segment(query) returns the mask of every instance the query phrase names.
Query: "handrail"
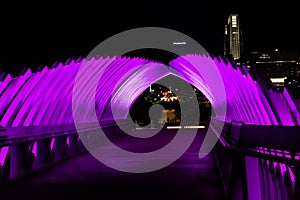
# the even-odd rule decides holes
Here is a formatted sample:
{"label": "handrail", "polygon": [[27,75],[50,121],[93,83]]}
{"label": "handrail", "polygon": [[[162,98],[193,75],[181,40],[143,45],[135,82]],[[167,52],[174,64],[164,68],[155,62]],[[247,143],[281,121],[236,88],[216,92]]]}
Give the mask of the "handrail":
{"label": "handrail", "polygon": [[[300,126],[266,125],[243,124],[243,122],[235,121],[230,122],[226,122],[221,133],[216,133],[219,137],[219,141],[214,149],[217,162],[221,175],[224,179],[223,184],[224,184],[225,192],[229,199],[235,199],[237,194],[241,195],[237,199],[274,199],[276,195],[276,199],[300,199],[300,147],[299,143],[300,139]],[[215,121],[218,126],[218,119],[211,119],[211,124],[213,128]],[[241,184],[236,185],[235,182],[240,182]],[[217,127],[211,129],[216,131]]]}
{"label": "handrail", "polygon": [[[230,148],[236,151],[257,157],[261,156],[265,158],[269,158],[273,160],[275,157],[279,157],[278,161],[286,162],[290,163],[296,153],[300,153],[300,147],[299,143],[300,139],[300,126],[269,125],[259,125],[245,124],[242,122],[233,121],[231,122],[226,122],[220,136],[220,139],[225,140],[229,146],[226,147]],[[262,156],[259,152],[259,148],[264,148],[272,150],[276,150],[285,151],[286,153],[290,152],[291,159],[284,159],[280,156],[277,156],[270,154]],[[212,127],[214,126],[212,122]],[[297,162],[299,160],[294,160]]]}
{"label": "handrail", "polygon": [[[16,127],[9,127],[4,130],[6,131],[1,132],[0,135],[0,147],[14,144],[32,141],[49,138],[77,133],[78,129],[74,124],[67,124],[63,125],[52,125],[38,126]],[[99,122],[95,123],[80,124],[80,131],[85,132],[100,128],[99,127]],[[105,128],[117,125],[115,121],[112,120],[110,121],[101,122],[101,128]],[[117,124],[123,123],[121,124],[127,123],[124,121],[122,121]]]}
{"label": "handrail", "polygon": [[74,124],[43,126],[19,127],[13,127],[5,128],[5,131],[0,132],[0,182],[14,180],[28,173],[44,167],[81,152],[85,149],[79,137],[78,131],[86,135],[86,140],[94,141],[94,130],[98,130],[101,127],[103,131],[109,138],[114,140],[122,135],[120,130],[117,125],[123,124],[127,125],[126,120],[121,120],[117,122],[112,120],[113,121],[105,121],[98,123],[79,124],[76,128]]}

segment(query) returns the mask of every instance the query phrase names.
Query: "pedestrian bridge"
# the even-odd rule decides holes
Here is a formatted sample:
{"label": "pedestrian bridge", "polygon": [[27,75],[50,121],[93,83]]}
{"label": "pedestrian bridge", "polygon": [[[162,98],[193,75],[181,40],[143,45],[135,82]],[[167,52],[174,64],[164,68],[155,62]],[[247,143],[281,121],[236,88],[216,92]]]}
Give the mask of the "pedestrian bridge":
{"label": "pedestrian bridge", "polygon": [[[65,63],[59,63],[50,68],[46,67],[34,73],[27,69],[18,78],[5,74],[0,75],[0,123],[3,127],[0,133],[0,161],[1,197],[10,198],[53,198],[60,195],[67,197],[83,197],[98,193],[115,196],[119,190],[126,197],[134,197],[140,190],[148,197],[168,196],[185,198],[224,199],[298,199],[300,191],[299,184],[299,136],[300,108],[299,99],[287,88],[281,93],[270,87],[246,69],[219,57],[193,54],[179,57],[170,62],[169,66],[139,58],[117,57],[96,57],[89,59],[70,60]],[[178,130],[161,130],[157,135],[144,139],[134,137],[139,133],[146,133],[151,130],[138,130],[128,119],[128,111],[139,95],[150,85],[168,76],[175,76],[198,88],[211,102],[214,112],[207,129],[199,129],[189,148],[175,161],[166,167],[153,172],[141,173],[128,173],[115,170],[101,163],[86,151],[86,142],[92,145],[94,150],[105,149],[108,153],[111,146],[98,145],[97,141],[100,128],[104,136],[121,148],[132,151],[138,154],[152,151],[163,147],[174,139]],[[113,157],[110,162],[129,167],[136,161],[123,157]],[[189,135],[192,130],[182,129],[183,135]],[[208,141],[216,143],[210,151]],[[199,150],[206,155],[199,157]]]}

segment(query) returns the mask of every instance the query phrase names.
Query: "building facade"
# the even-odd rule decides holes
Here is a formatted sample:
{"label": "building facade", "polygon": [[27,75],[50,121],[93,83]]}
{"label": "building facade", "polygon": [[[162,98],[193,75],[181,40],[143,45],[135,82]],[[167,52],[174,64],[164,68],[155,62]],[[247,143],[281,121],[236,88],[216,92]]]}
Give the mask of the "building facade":
{"label": "building facade", "polygon": [[228,18],[227,22],[225,25],[224,45],[224,56],[228,57],[229,56],[236,60],[240,59],[241,55],[241,49],[242,51],[241,44],[241,30],[240,25],[239,18],[238,14],[230,14]]}
{"label": "building facade", "polygon": [[276,50],[267,52],[249,52],[248,65],[251,70],[253,70],[262,77],[271,78],[285,78],[283,77],[291,78],[295,78],[300,76],[299,61],[299,56],[297,53],[293,52],[279,51],[277,48]]}
{"label": "building facade", "polygon": [[253,72],[262,79],[266,80],[270,80],[275,87],[282,89],[286,85],[297,85],[300,77],[300,59],[299,55],[295,52],[290,52],[282,51],[275,49],[276,50],[265,52],[250,52],[248,56],[246,64],[248,69]]}

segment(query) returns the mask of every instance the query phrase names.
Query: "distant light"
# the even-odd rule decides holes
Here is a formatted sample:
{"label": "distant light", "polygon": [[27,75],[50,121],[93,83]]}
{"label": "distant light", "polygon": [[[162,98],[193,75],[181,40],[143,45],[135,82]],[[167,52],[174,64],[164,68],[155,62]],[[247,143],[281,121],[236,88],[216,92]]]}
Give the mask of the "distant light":
{"label": "distant light", "polygon": [[167,126],[167,129],[183,129],[181,128],[188,129],[196,129],[194,128],[199,129],[203,129],[206,127],[204,126]]}
{"label": "distant light", "polygon": [[167,129],[181,129],[183,127],[179,126],[167,126]]}
{"label": "distant light", "polygon": [[173,42],[173,45],[185,45],[187,43],[185,42]]}
{"label": "distant light", "polygon": [[206,127],[204,126],[184,126],[184,128],[188,128],[192,129],[197,128],[201,128],[202,129]]}
{"label": "distant light", "polygon": [[278,50],[279,49],[275,49],[276,53]]}
{"label": "distant light", "polygon": [[284,80],[287,78],[270,78],[271,82],[274,83],[284,83]]}
{"label": "distant light", "polygon": [[233,15],[235,16],[232,16],[232,27],[237,27],[237,16]]}

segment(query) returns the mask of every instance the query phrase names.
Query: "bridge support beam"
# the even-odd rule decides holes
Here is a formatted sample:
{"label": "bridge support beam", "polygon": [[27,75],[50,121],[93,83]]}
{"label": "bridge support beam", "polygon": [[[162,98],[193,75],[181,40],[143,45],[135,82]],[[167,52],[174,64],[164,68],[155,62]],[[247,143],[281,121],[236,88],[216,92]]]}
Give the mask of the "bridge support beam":
{"label": "bridge support beam", "polygon": [[294,194],[294,199],[296,200],[300,200],[300,165],[299,163],[297,164],[292,168],[295,179]]}
{"label": "bridge support beam", "polygon": [[59,136],[61,137],[57,137],[55,138],[54,147],[54,161],[56,161],[60,160],[64,158],[67,152],[67,150],[66,145],[67,147],[66,141],[66,137],[64,136]]}
{"label": "bridge support beam", "polygon": [[33,160],[29,158],[28,151],[29,144],[25,143],[22,144],[17,144],[10,147],[10,167],[9,178],[10,180],[15,179],[23,175],[29,170],[30,165],[29,161]]}
{"label": "bridge support beam", "polygon": [[37,148],[35,161],[34,166],[36,169],[44,166],[50,162],[51,162],[51,151],[50,147],[51,139],[43,139],[45,140],[41,140],[37,141]]}
{"label": "bridge support beam", "polygon": [[259,165],[258,160],[259,159],[247,156],[245,158],[246,167],[247,189],[248,193],[247,195],[249,200],[253,199],[257,200],[261,200],[262,199],[261,186],[260,174],[259,172],[260,168]]}
{"label": "bridge support beam", "polygon": [[3,178],[3,165],[0,164],[0,182]]}
{"label": "bridge support beam", "polygon": [[232,154],[231,167],[231,175],[228,190],[228,194],[227,192],[228,199],[235,200],[248,199],[246,198],[247,194],[245,183],[245,157],[238,154]]}
{"label": "bridge support beam", "polygon": [[77,153],[79,151],[79,147],[78,136],[77,134],[73,134],[68,136],[69,140],[69,144],[68,153],[70,155]]}

